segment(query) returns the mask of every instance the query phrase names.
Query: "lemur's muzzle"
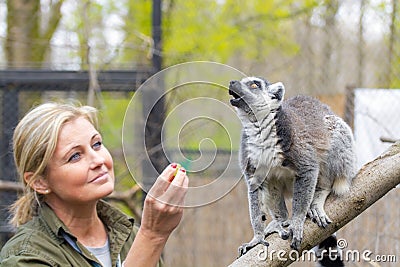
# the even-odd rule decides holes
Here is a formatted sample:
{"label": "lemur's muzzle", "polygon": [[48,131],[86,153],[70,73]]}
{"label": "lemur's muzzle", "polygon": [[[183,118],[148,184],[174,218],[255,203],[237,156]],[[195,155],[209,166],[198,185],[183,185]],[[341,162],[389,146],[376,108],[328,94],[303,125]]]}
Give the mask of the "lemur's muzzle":
{"label": "lemur's muzzle", "polygon": [[240,101],[241,101],[241,98],[238,93],[236,93],[235,89],[239,87],[240,89],[240,82],[235,80],[231,81],[230,80],[229,89],[229,95],[233,96],[233,99],[230,100],[231,105],[236,107],[238,106]]}

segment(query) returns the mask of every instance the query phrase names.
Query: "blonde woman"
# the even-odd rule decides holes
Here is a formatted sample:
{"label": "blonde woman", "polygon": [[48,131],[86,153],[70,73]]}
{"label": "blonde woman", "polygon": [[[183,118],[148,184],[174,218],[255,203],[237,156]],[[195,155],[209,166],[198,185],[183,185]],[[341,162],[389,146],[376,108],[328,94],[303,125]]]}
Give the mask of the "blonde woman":
{"label": "blonde woman", "polygon": [[14,157],[18,172],[26,187],[25,194],[20,197],[12,207],[13,216],[11,222],[19,228],[16,233],[2,248],[0,256],[1,266],[125,266],[156,266],[160,260],[160,256],[169,236],[179,223],[182,216],[182,206],[188,186],[188,178],[183,168],[177,172],[177,164],[168,165],[155,182],[145,200],[140,228],[134,227],[133,220],[100,199],[112,193],[114,186],[113,159],[103,143],[101,135],[97,129],[96,109],[86,106],[76,106],[67,104],[47,103],[34,108],[20,121],[15,130],[13,140]]}

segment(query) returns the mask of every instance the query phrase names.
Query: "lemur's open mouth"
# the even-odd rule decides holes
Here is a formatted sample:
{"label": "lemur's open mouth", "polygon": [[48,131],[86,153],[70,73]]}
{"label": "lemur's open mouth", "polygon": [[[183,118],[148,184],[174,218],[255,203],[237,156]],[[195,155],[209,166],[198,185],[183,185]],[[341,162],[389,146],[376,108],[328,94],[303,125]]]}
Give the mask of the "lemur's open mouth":
{"label": "lemur's open mouth", "polygon": [[239,101],[240,103],[241,98],[238,94],[233,91],[234,90],[229,89],[229,94],[233,96],[235,98],[231,99],[230,100],[231,105],[236,106],[238,106]]}
{"label": "lemur's open mouth", "polygon": [[229,94],[233,96],[235,99],[240,98],[240,96],[232,90],[230,88],[229,90]]}

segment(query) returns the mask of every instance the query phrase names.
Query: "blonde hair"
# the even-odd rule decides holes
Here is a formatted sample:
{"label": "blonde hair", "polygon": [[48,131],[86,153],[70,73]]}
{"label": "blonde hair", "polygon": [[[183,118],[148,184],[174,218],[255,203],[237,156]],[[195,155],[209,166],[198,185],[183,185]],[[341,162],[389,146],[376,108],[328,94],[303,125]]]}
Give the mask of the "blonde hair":
{"label": "blonde hair", "polygon": [[[31,186],[40,178],[45,178],[46,172],[46,167],[54,153],[57,144],[59,132],[62,126],[67,122],[79,117],[84,117],[97,128],[97,111],[94,107],[76,105],[72,104],[56,103],[51,102],[39,105],[26,114],[20,121],[15,129],[13,137],[13,147],[14,159],[19,177],[24,185],[24,192],[10,208],[12,215],[10,222],[15,226],[23,224],[32,219],[33,216],[37,214],[38,208],[43,200],[43,196],[34,191]],[[29,185],[25,180],[23,175],[27,172],[32,172],[33,174],[29,180]]]}

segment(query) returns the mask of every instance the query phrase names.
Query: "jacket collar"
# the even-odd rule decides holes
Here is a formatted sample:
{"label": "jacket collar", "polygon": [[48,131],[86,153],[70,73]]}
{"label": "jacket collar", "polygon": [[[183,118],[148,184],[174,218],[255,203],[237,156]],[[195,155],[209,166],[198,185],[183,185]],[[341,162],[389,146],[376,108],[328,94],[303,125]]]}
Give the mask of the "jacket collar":
{"label": "jacket collar", "polygon": [[[133,218],[128,217],[123,213],[108,203],[103,200],[99,200],[97,204],[97,212],[100,218],[106,226],[107,231],[109,236],[110,246],[112,246],[113,241],[122,241],[118,239],[126,240],[130,233],[131,233],[134,222]],[[41,207],[39,210],[39,217],[43,218],[52,233],[59,238],[63,240],[63,233],[67,233],[69,235],[75,240],[77,240],[75,236],[71,233],[66,225],[59,219],[51,208],[46,203],[42,203]]]}

